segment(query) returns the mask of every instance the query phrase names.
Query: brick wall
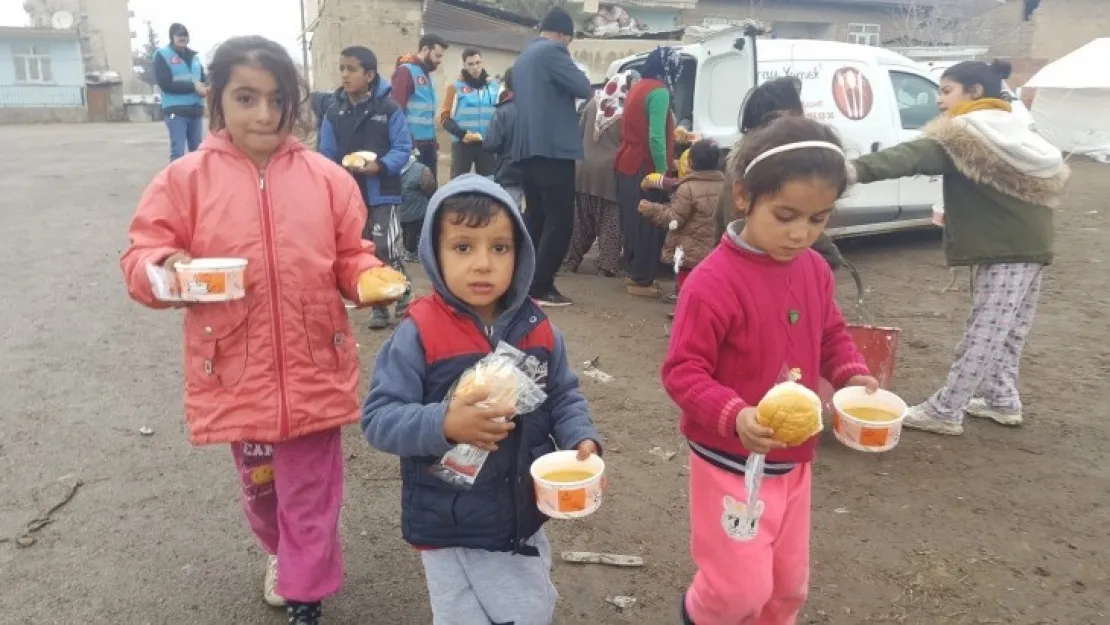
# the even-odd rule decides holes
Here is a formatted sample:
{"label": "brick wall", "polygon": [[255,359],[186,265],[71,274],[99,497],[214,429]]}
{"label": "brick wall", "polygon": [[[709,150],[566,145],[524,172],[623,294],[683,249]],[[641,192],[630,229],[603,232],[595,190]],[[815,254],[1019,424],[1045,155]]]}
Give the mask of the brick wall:
{"label": "brick wall", "polygon": [[1031,44],[1030,57],[1055,60],[1097,38],[1110,36],[1110,6],[1107,0],[1042,0],[1032,19],[1034,30]]}

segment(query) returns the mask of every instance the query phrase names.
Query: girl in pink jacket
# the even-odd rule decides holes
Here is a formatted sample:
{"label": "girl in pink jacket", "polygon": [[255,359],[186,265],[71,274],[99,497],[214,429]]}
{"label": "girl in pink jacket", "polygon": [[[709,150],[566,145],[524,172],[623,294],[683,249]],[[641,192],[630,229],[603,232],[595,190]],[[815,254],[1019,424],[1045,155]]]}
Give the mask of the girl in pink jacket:
{"label": "girl in pink jacket", "polygon": [[158,175],[145,192],[129,229],[130,245],[120,260],[131,298],[156,310],[175,305],[156,298],[147,272],[154,266],[172,272],[175,263],[195,257],[247,258],[245,298],[228,302],[189,304],[185,312],[185,413],[192,444],[230,444],[242,485],[243,507],[249,524],[269,556],[264,599],[273,606],[286,605],[291,625],[318,624],[321,600],[336,593],[342,584],[343,564],[338,528],[344,475],[339,427],[358,420],[358,362],[355,342],[341,296],[358,303],[359,276],[382,265],[360,238],[368,214],[352,176],[290,136],[303,99],[297,69],[282,46],[260,37],[231,38],[217,50],[210,68],[211,134],[198,151],[176,161]]}

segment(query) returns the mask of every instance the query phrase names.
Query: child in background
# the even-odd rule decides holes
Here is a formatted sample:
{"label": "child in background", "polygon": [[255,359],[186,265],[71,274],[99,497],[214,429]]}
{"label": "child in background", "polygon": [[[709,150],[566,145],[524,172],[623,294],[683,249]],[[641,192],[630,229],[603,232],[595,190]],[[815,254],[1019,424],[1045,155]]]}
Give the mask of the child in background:
{"label": "child in background", "polygon": [[[361,46],[353,46],[342,50],[339,65],[343,94],[339,94],[326,113],[319,135],[319,151],[338,164],[344,156],[359,151],[373,151],[378,158],[362,167],[349,169],[363,192],[370,218],[362,237],[373,241],[378,259],[402,272],[406,271],[402,260],[403,236],[396,208],[402,201],[401,169],[408,163],[412,145],[408,123],[398,104],[390,97],[391,89],[389,81],[377,71],[377,60],[373,51]],[[369,328],[377,330],[388,328],[391,321],[389,308],[378,306],[372,308]],[[403,316],[411,297],[411,290],[397,302],[393,315],[399,320]]]}
{"label": "child in background", "polygon": [[493,179],[506,190],[519,208],[523,200],[523,174],[519,164],[513,161],[510,155],[517,115],[516,103],[514,99],[512,75],[512,69],[508,68],[505,73],[502,83],[503,87],[495,113],[482,143],[484,149],[493,153],[497,159]]}
{"label": "child in background", "polygon": [[641,200],[638,211],[657,225],[668,229],[661,260],[671,265],[675,265],[675,250],[682,247],[681,267],[678,272],[676,284],[676,295],[680,290],[693,268],[705,258],[716,244],[713,219],[718,197],[724,184],[724,175],[717,169],[721,151],[714,141],[703,139],[695,143],[679,160],[680,170],[690,169],[680,177],[669,204],[662,204]]}
{"label": "child in background", "polygon": [[[363,433],[374,448],[400,456],[402,481],[402,533],[405,540],[421,551],[435,625],[495,623],[550,624],[557,594],[550,578],[551,545],[542,528],[546,518],[538,511],[530,469],[533,460],[558,448],[577,449],[581,460],[599,452],[599,437],[566,352],[562,336],[528,294],[535,262],[535,251],[516,204],[500,186],[484,177],[467,173],[442,186],[431,200],[421,239],[420,258],[435,294],[419,299],[379,352],[362,418]],[[447,395],[457,379],[503,340],[536,359],[537,381],[548,396],[541,408],[507,423],[499,419],[514,414],[513,406],[478,407],[488,393]],[[464,492],[432,475],[430,468],[457,443],[467,443],[491,451],[471,489]]]}
{"label": "child in background", "polygon": [[[742,106],[739,121],[739,129],[742,134],[741,138],[731,150],[731,155],[740,152],[746,134],[763,127],[782,116],[804,117],[804,111],[801,95],[802,83],[797,77],[781,77],[760,84],[747,95]],[[718,200],[717,209],[715,213],[716,238],[719,242],[725,233],[726,227],[737,215],[731,191],[733,182],[726,175],[725,188]],[[829,236],[823,232],[812,245],[813,249],[822,255],[834,270],[838,269],[846,263],[838,248]]]}
{"label": "child in background", "polygon": [[419,152],[415,150],[409,157],[409,161],[401,171],[402,181],[402,201],[397,213],[401,224],[404,247],[403,260],[408,263],[418,262],[417,254],[420,234],[429,200],[437,188],[436,180],[430,169],[418,160]]}
{"label": "child in background", "polygon": [[[831,129],[801,117],[786,117],[748,135],[732,161],[733,201],[746,220],[730,224],[726,237],[684,282],[662,372],[663,386],[681,410],[681,428],[690,445],[690,506],[692,555],[698,570],[682,602],[683,623],[701,625],[794,624],[806,600],[809,575],[811,472],[818,437],[790,449],[772,439],[773,430],[758,425],[756,405],[773,386],[799,373],[799,382],[816,392],[822,376],[835,386],[862,385],[873,391],[879,388],[850,337],[834,296],[835,281],[826,262],[810,247],[824,229],[837,200],[847,188],[846,159],[839,140]],[[767,454],[760,509],[747,511],[744,469],[748,454]]]}
{"label": "child in background", "polygon": [[155,310],[172,305],[156,298],[147,274],[150,265],[173,272],[176,263],[195,257],[239,257],[247,259],[245,300],[187,305],[185,316],[185,414],[192,444],[230,444],[242,487],[244,511],[250,526],[269,556],[263,599],[273,606],[286,605],[290,625],[318,624],[321,600],[338,592],[343,580],[343,560],[338,525],[343,496],[343,458],[339,428],[358,419],[358,354],[340,294],[357,303],[359,277],[382,264],[363,248],[361,235],[367,213],[357,185],[345,171],[305,148],[291,133],[303,98],[299,73],[284,46],[257,36],[229,39],[216,50],[211,67],[211,134],[200,150],[174,162],[156,177],[144,194],[130,226],[130,245],[120,260],[131,298]]}
{"label": "child in background", "polygon": [[944,386],[920,405],[911,408],[903,423],[907,427],[945,435],[962,435],[964,414],[989,419],[1002,425],[1015,426],[1022,424],[1022,405],[1017,385],[1021,354],[1035,316],[1045,267],[1053,261],[1054,214],[1070,173],[1059,150],[1023,124],[1003,98],[1002,82],[1010,73],[1009,63],[997,60],[989,64],[981,61],[960,62],[942,73],[939,106],[944,115],[923,129],[923,137],[855,160],[853,172],[860,183],[923,175],[943,175],[944,245],[948,266],[970,266],[973,277],[971,316]]}

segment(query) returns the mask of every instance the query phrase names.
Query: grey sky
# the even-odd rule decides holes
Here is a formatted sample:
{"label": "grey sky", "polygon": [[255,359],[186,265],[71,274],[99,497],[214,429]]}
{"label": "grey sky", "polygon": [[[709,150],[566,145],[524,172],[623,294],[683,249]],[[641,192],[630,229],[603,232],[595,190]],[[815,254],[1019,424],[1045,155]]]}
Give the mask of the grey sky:
{"label": "grey sky", "polygon": [[[189,28],[193,47],[203,54],[207,53],[221,41],[233,36],[255,34],[273,39],[288,48],[296,60],[300,60],[300,44],[298,40],[300,29],[299,0],[191,0],[187,2],[166,2],[162,0],[131,0],[131,7],[137,16],[130,26],[140,38],[131,44],[137,48],[146,37],[145,21],[150,20],[162,43],[166,43],[169,25],[174,22],[181,22]],[[0,25],[17,26],[26,25],[26,15],[19,0],[0,0]]]}

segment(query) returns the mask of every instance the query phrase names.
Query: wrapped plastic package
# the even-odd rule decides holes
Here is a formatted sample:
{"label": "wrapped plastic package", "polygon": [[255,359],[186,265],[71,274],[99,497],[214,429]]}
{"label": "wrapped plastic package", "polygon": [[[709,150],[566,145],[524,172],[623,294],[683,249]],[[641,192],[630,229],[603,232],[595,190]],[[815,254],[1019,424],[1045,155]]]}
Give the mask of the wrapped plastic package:
{"label": "wrapped plastic package", "polygon": [[[546,400],[547,396],[540,386],[524,371],[525,354],[509,344],[500,342],[492,353],[487,355],[462,375],[448,394],[452,398],[460,392],[466,393],[476,387],[486,388],[489,392],[488,398],[477,404],[481,407],[507,405],[515,407],[515,417],[534,411]],[[464,490],[470,490],[490,452],[467,444],[458,444],[442,457],[431,469],[432,474],[446,482]]]}

